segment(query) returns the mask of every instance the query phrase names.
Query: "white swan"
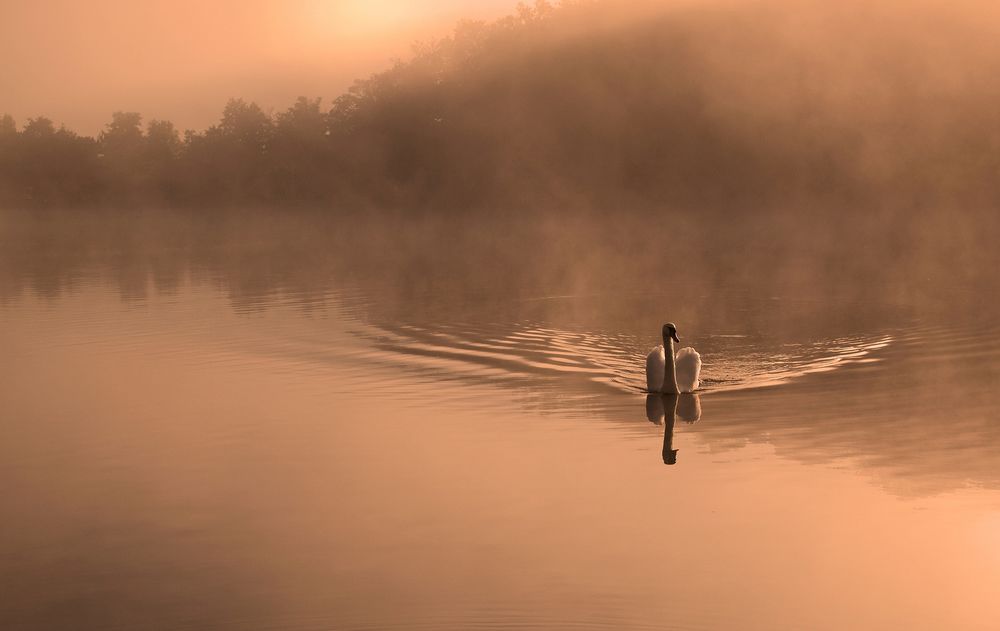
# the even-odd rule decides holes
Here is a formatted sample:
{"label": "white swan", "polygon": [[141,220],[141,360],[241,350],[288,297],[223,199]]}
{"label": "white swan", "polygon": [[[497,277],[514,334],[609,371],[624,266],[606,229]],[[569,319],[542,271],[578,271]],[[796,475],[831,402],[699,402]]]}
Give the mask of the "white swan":
{"label": "white swan", "polygon": [[[698,388],[701,363],[700,355],[692,347],[685,347],[675,353],[674,342],[679,343],[676,326],[668,322],[662,328],[663,345],[654,347],[647,356],[646,363],[647,391],[652,392],[661,392],[665,394],[693,393]],[[665,350],[669,348],[669,361],[668,363]]]}

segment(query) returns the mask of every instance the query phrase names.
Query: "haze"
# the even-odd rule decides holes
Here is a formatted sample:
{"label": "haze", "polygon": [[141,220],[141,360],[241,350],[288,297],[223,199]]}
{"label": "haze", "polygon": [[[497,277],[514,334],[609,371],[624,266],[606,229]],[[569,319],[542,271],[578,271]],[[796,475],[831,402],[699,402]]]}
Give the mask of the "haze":
{"label": "haze", "polygon": [[[22,1],[0,12],[0,493],[0,631],[218,629],[247,631],[357,629],[606,629],[994,631],[1000,618],[1000,314],[1000,49],[998,11],[982,2],[822,0],[317,1]],[[667,376],[675,357],[700,357],[687,387]]]}
{"label": "haze", "polygon": [[413,43],[446,35],[459,19],[492,19],[510,12],[515,4],[510,0],[441,0],[432,3],[413,0],[154,0],[138,2],[127,0],[46,0],[32,3],[6,3],[0,23],[0,92],[4,97],[1,109],[21,121],[41,114],[82,134],[96,134],[117,110],[141,111],[146,117],[170,119],[180,128],[202,129],[217,121],[223,104],[232,96],[259,102],[265,108],[283,108],[298,95],[337,97],[355,80],[388,66],[395,57],[406,58]]}

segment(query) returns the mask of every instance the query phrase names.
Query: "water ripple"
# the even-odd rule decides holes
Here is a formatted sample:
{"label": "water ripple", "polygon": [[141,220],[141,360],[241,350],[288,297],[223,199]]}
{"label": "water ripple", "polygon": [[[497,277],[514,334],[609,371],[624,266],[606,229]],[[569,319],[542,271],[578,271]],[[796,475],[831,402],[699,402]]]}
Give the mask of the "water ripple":
{"label": "water ripple", "polygon": [[[505,331],[485,331],[479,326],[463,327],[453,324],[442,330],[413,325],[374,328],[357,332],[358,336],[378,353],[385,353],[419,371],[455,372],[476,374],[549,376],[581,384],[597,384],[630,393],[644,392],[645,351],[635,336],[590,331],[571,331],[529,323],[522,323]],[[699,349],[703,356],[702,391],[707,393],[778,385],[808,374],[831,371],[851,364],[876,363],[880,359],[873,355],[896,341],[892,334],[876,334],[785,345],[776,352],[764,351],[746,342],[746,335],[722,334],[706,339]]]}

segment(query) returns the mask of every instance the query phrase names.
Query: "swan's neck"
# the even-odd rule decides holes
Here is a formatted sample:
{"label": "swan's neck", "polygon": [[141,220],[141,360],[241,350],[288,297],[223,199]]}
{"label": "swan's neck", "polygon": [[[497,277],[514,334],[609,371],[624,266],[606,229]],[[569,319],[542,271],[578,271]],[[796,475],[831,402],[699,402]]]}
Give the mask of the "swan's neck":
{"label": "swan's neck", "polygon": [[665,371],[662,389],[662,393],[667,394],[678,394],[679,392],[676,380],[675,363],[675,352],[674,343],[672,339],[668,337],[664,341],[665,363]]}

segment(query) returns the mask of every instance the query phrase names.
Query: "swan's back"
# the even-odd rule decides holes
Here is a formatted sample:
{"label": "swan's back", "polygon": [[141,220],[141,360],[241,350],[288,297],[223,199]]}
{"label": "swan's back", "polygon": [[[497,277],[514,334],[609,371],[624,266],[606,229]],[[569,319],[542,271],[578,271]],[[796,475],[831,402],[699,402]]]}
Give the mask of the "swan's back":
{"label": "swan's back", "polygon": [[660,392],[662,388],[665,374],[665,353],[663,345],[658,345],[651,350],[647,356],[646,363],[647,392]]}
{"label": "swan's back", "polygon": [[[676,352],[675,359],[675,363],[676,379],[679,392],[686,393],[694,392],[699,386],[699,379],[702,362],[699,353],[690,347],[685,347]],[[647,382],[648,380],[648,370],[649,360],[647,357]],[[662,370],[661,372],[661,385],[662,383]]]}

